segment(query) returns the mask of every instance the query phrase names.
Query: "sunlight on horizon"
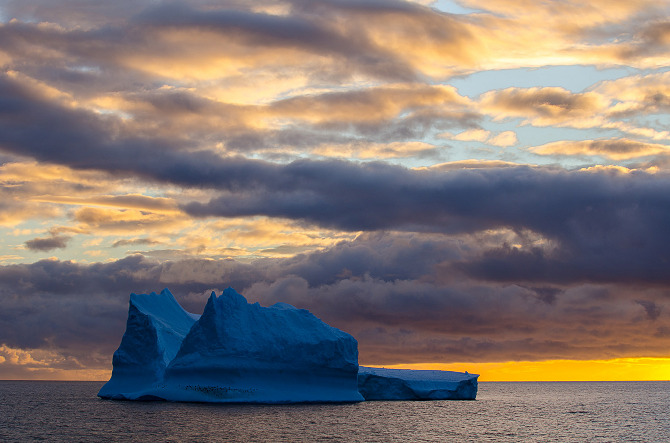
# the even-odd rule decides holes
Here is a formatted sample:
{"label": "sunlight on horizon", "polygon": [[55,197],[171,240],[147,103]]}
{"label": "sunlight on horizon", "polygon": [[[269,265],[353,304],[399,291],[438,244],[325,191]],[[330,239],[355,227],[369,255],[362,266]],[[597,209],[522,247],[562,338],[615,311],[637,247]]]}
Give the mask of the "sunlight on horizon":
{"label": "sunlight on horizon", "polygon": [[[552,381],[670,381],[670,357],[665,358],[620,358],[608,360],[553,360],[532,362],[526,361],[491,362],[479,363],[451,363],[447,364],[437,363],[385,365],[371,365],[394,369],[439,370],[475,373],[480,375],[479,382],[506,381],[517,382]],[[28,380],[91,381],[107,381],[111,376],[111,370],[94,369],[90,370],[62,370],[47,368],[30,371],[33,377],[27,377],[25,372],[15,376],[8,375],[4,380]]]}
{"label": "sunlight on horizon", "polygon": [[416,369],[443,370],[475,373],[480,375],[479,381],[650,381],[661,381],[670,380],[670,357],[665,358],[620,358],[608,360],[553,360],[532,362],[526,361],[492,362],[487,363],[415,364],[385,366],[389,368],[402,369]]}

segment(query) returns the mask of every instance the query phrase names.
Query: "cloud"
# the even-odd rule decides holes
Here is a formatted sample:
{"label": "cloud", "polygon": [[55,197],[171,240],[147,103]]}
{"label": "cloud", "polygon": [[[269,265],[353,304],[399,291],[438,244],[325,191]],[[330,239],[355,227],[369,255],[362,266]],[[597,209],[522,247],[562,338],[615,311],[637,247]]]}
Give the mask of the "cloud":
{"label": "cloud", "polygon": [[438,147],[428,143],[422,142],[406,142],[376,143],[356,142],[358,143],[340,144],[335,145],[328,144],[317,147],[311,152],[325,157],[344,158],[371,159],[404,158],[413,157],[435,157],[438,153]]}
{"label": "cloud", "polygon": [[362,126],[392,119],[400,114],[437,106],[444,109],[461,107],[468,104],[468,100],[458,94],[452,86],[434,86],[410,84],[389,85],[389,86],[342,92],[333,92],[316,96],[300,96],[274,102],[270,110],[276,117],[287,118],[296,118],[315,124],[336,127],[343,124],[356,124]]}
{"label": "cloud", "polygon": [[662,329],[670,327],[667,312],[667,284],[644,282],[619,284],[612,275],[607,281],[543,283],[526,285],[473,279],[469,274],[460,272],[458,264],[472,263],[484,254],[503,237],[514,242],[521,241],[512,231],[464,237],[421,234],[373,233],[317,251],[280,259],[264,259],[245,264],[232,260],[183,260],[161,263],[137,256],[111,262],[86,265],[47,259],[33,264],[0,266],[0,342],[13,349],[48,349],[65,358],[76,359],[82,367],[93,369],[110,368],[111,354],[120,341],[127,312],[128,293],[156,291],[168,286],[188,311],[200,313],[210,291],[232,286],[252,301],[268,306],[280,300],[310,310],[330,324],[354,334],[359,341],[361,363],[384,364],[420,362],[538,360],[552,358],[605,358],[612,355],[665,355],[667,348]]}
{"label": "cloud", "polygon": [[56,351],[44,349],[28,349],[12,348],[2,344],[0,348],[0,376],[5,380],[45,379],[50,380],[58,379],[67,380],[78,379],[102,380],[108,376],[107,371],[101,371],[89,370],[80,363],[75,357],[63,355]]}
{"label": "cloud", "polygon": [[[4,85],[6,112],[0,115],[0,128],[7,129],[0,138],[0,145],[6,152],[30,156],[41,162],[51,162],[77,169],[98,169],[110,173],[174,183],[178,185],[199,186],[199,181],[213,179],[222,183],[244,177],[247,182],[252,175],[245,172],[246,165],[256,168],[263,164],[231,155],[223,156],[214,150],[199,148],[199,142],[176,137],[149,135],[135,132],[131,124],[113,116],[102,117],[89,111],[66,109],[43,98],[12,79],[0,77],[0,90]],[[314,111],[313,115],[325,118],[325,112],[342,112],[340,122],[335,115],[329,124],[335,130],[342,125],[358,127],[362,131],[382,131],[381,138],[408,137],[424,132],[426,128],[452,120],[467,121],[477,117],[467,112],[424,108],[422,93],[414,88],[389,89],[391,97],[382,97],[387,92],[378,90],[351,94],[332,94],[325,99],[323,112]],[[377,109],[378,115],[365,123],[348,117],[357,113],[345,103],[356,95],[360,96],[356,100],[370,100],[373,107],[398,100],[397,104],[389,105],[389,110]],[[423,93],[435,106],[450,97],[456,97],[450,88],[427,88]],[[296,143],[290,132],[281,132],[276,140],[282,146]],[[400,112],[409,112],[397,126],[391,125],[385,129],[386,118],[393,118]],[[308,113],[294,103],[294,117],[300,118]],[[267,134],[258,133],[247,142],[253,144],[258,140],[263,140]],[[240,139],[233,137],[232,144],[239,147]],[[42,144],[45,139],[50,140],[50,150]],[[208,170],[217,175],[207,179]],[[304,143],[309,134],[299,135]],[[259,144],[262,148],[271,138]],[[319,102],[311,100],[312,106]]]}
{"label": "cloud", "polygon": [[5,263],[3,262],[9,261],[20,260],[24,258],[24,257],[16,255],[0,255],[0,262]]}
{"label": "cloud", "polygon": [[159,241],[148,238],[138,238],[136,239],[123,239],[115,241],[112,245],[112,247],[126,246],[133,245],[148,245],[150,246],[162,243]]}
{"label": "cloud", "polygon": [[496,119],[515,118],[521,118],[537,126],[568,125],[585,128],[600,125],[602,118],[598,115],[607,108],[610,102],[599,94],[592,92],[580,93],[576,94],[559,87],[535,87],[533,88],[508,88],[503,90],[486,92],[480,96],[480,104],[485,111],[494,115]]}
{"label": "cloud", "polygon": [[472,130],[467,130],[453,136],[451,138],[455,140],[466,141],[474,141],[485,142],[490,136],[490,131],[485,130],[481,129],[470,129]]}
{"label": "cloud", "polygon": [[511,146],[516,145],[518,141],[515,132],[511,131],[504,131],[489,139],[487,142],[489,144],[500,147],[507,147]]}
{"label": "cloud", "polygon": [[[665,85],[668,75],[664,74],[638,75],[600,83],[587,92],[575,93],[558,87],[510,88],[485,92],[479,99],[480,111],[492,115],[495,121],[514,119],[521,119],[521,125],[568,127],[581,129],[596,128],[619,131],[626,135],[657,140],[666,140],[670,138],[670,134],[662,123],[644,118],[663,111],[668,107],[670,92]],[[516,144],[516,137],[510,132],[503,137],[510,137],[504,143]],[[489,143],[496,145],[499,140],[490,139]]]}
{"label": "cloud", "polygon": [[[485,70],[534,66],[587,64],[610,65],[625,61],[643,67],[662,66],[662,44],[666,29],[662,21],[644,22],[649,17],[663,17],[668,10],[656,2],[637,2],[633,5],[602,3],[579,5],[567,2],[534,5],[509,2],[468,2],[473,14],[448,14],[411,2],[322,1],[317,5],[302,1],[245,3],[236,1],[214,6],[208,1],[154,2],[115,2],[114,6],[63,0],[55,3],[38,0],[28,6],[13,1],[5,7],[5,15],[19,20],[4,24],[2,31],[3,47],[14,66],[81,91],[95,84],[111,84],[124,87],[106,90],[122,91],[138,80],[145,84],[148,77],[157,77],[168,82],[212,89],[212,82],[223,78],[239,86],[245,77],[263,90],[269,79],[284,81],[291,76],[296,80],[286,83],[288,92],[296,87],[350,82],[359,80],[415,82],[426,79],[443,80],[453,75]],[[533,41],[533,45],[518,45],[519,41]],[[49,62],[50,70],[39,69]],[[631,34],[630,29],[639,29],[638,34]]]}
{"label": "cloud", "polygon": [[523,165],[517,163],[499,160],[491,160],[469,159],[467,160],[461,160],[437,164],[427,167],[415,168],[419,170],[441,170],[446,171],[451,170],[474,169],[488,169],[495,168],[518,167]]}
{"label": "cloud", "polygon": [[661,312],[661,308],[651,301],[643,300],[636,300],[634,301],[643,307],[647,315],[648,319],[652,320],[656,320],[660,316]]}
{"label": "cloud", "polygon": [[[485,93],[476,103],[458,94],[453,87],[423,82],[418,68],[434,64],[435,52],[442,52],[446,40],[464,46],[458,58],[466,70],[485,62],[469,50],[492,36],[486,30],[492,21],[510,27],[527,14],[512,7],[517,19],[486,14],[454,16],[417,5],[404,3],[366,5],[355,2],[324,2],[317,7],[298,2],[279,14],[262,13],[236,4],[222,11],[194,2],[149,7],[133,20],[124,19],[105,29],[99,29],[93,5],[80,14],[91,14],[91,28],[80,29],[15,22],[4,24],[0,30],[15,62],[3,78],[8,102],[13,101],[13,112],[4,115],[8,133],[1,142],[6,151],[81,169],[97,168],[95,159],[106,159],[106,170],[138,175],[147,171],[129,171],[121,163],[134,152],[144,156],[140,160],[149,164],[166,155],[166,163],[182,163],[189,170],[187,155],[205,163],[216,162],[218,156],[253,155],[283,162],[306,154],[336,155],[340,148],[358,158],[427,158],[431,150],[380,147],[402,142],[407,147],[436,130],[466,128],[456,137],[472,137],[485,111],[499,120],[519,118],[530,124],[616,129],[634,136],[660,138],[669,137],[662,129],[616,119],[632,109],[663,109],[662,77],[656,78],[654,89],[649,85],[646,103],[618,102],[604,87],[577,94],[558,88],[513,88]],[[275,79],[297,79],[284,90],[275,90],[263,99],[231,104],[214,91],[228,78],[239,79],[243,71],[251,79],[256,71]],[[388,38],[377,38],[383,15],[384,29],[426,40],[420,51],[386,47]],[[494,146],[507,147],[517,143],[515,134],[506,131],[480,139]],[[328,71],[331,63],[348,71],[336,80],[310,77]],[[354,27],[358,20],[367,24],[351,35],[334,24],[340,16],[345,27]],[[180,70],[204,72],[200,64],[212,67],[208,78],[195,78]],[[47,138],[62,149],[47,150],[35,145]],[[78,151],[77,146],[94,146],[95,157]],[[328,21],[314,15],[316,10],[334,13]],[[466,29],[461,41],[454,40],[451,30]],[[152,56],[156,66],[176,72],[152,72]],[[528,14],[545,14],[545,8],[528,8]],[[382,59],[397,66],[396,70],[376,64]],[[221,69],[249,56],[230,72]],[[624,20],[624,16],[602,12],[610,20]],[[58,16],[54,9],[44,6],[44,15]],[[263,56],[280,51],[276,61]],[[45,121],[58,121],[58,132]],[[111,15],[123,17],[121,5]],[[590,7],[583,7],[589,15],[599,12]],[[567,15],[565,4],[555,8]],[[357,149],[361,143],[367,143],[370,149]],[[405,24],[394,29],[389,22]],[[565,29],[554,29],[565,38]],[[14,5],[16,12],[30,13]],[[350,61],[345,68],[341,56]],[[355,77],[364,72],[372,77]]]}
{"label": "cloud", "polygon": [[577,155],[582,156],[591,155],[600,156],[615,160],[626,160],[654,155],[670,153],[670,146],[662,144],[648,143],[627,139],[610,139],[606,140],[595,140],[563,141],[553,142],[543,145],[531,148],[530,151],[541,155],[557,155],[570,156]]}
{"label": "cloud", "polygon": [[176,216],[172,214],[153,213],[145,210],[125,209],[106,209],[91,207],[84,207],[75,210],[73,214],[73,219],[79,224],[79,228],[89,232],[142,233],[148,230],[165,230],[170,229],[175,230],[183,227],[190,222],[183,217]]}
{"label": "cloud", "polygon": [[49,237],[40,238],[36,238],[25,242],[25,246],[30,250],[43,252],[52,250],[57,249],[62,249],[67,247],[67,244],[71,237],[65,236],[59,236],[53,235]]}
{"label": "cloud", "polygon": [[[648,273],[658,279],[655,263],[665,257],[661,247],[667,215],[661,208],[667,207],[667,177],[663,174],[650,175],[641,173],[619,175],[603,171],[568,171],[529,167],[448,171],[435,169],[415,170],[379,163],[360,164],[335,160],[321,161],[302,160],[284,164],[217,155],[210,151],[190,151],[177,140],[115,136],[103,119],[84,112],[65,110],[36,99],[10,79],[3,79],[5,115],[0,120],[0,142],[5,150],[77,168],[95,169],[187,188],[216,190],[217,194],[209,201],[183,201],[181,208],[192,216],[243,217],[261,215],[312,223],[328,228],[348,231],[393,229],[454,233],[469,233],[504,227],[533,231],[557,243],[587,269],[607,254],[625,254],[635,246],[642,260],[629,267],[619,264],[621,278],[640,278],[643,266],[649,266]],[[146,216],[140,212],[83,208],[75,211],[75,218],[85,225],[112,230],[132,232],[145,225],[166,226],[185,221],[158,214]],[[541,97],[558,97],[552,104],[570,114],[583,100],[553,89],[549,91],[536,90]],[[536,94],[520,94],[522,107],[529,108]],[[47,150],[41,142],[48,139],[51,143]],[[507,91],[512,99],[519,91]],[[557,278],[561,266],[552,272]]]}
{"label": "cloud", "polygon": [[448,138],[461,141],[477,141],[491,145],[501,147],[506,147],[515,145],[517,141],[516,133],[512,131],[504,131],[493,136],[490,131],[481,129],[470,129],[455,135],[448,133],[443,133],[438,135],[439,137]]}
{"label": "cloud", "polygon": [[595,86],[594,91],[616,100],[616,104],[610,108],[609,112],[613,117],[624,118],[633,116],[667,112],[670,107],[670,72],[662,72],[645,75],[633,75],[614,80],[604,81]]}
{"label": "cloud", "polygon": [[[555,87],[493,89],[472,100],[447,84],[453,76],[487,70],[569,65],[640,68],[667,66],[667,7],[658,1],[526,2],[502,0],[462,2],[475,12],[449,15],[416,3],[357,1],[217,2],[194,0],[173,2],[13,1],[3,3],[3,17],[17,19],[0,24],[0,224],[20,229],[15,241],[35,251],[76,244],[97,250],[63,252],[79,259],[127,245],[148,246],[144,253],[93,265],[56,260],[0,266],[0,355],[7,361],[70,362],[68,368],[109,368],[110,357],[122,334],[129,292],[147,292],[169,286],[187,308],[199,313],[209,290],[233,286],[256,302],[290,301],[357,335],[364,363],[445,361],[453,356],[475,360],[612,357],[667,354],[667,272],[670,181],[665,169],[668,132],[662,116],[669,108],[668,73],[652,72],[599,83],[579,93]],[[602,130],[606,139],[549,142],[531,149],[535,155],[596,156],[624,162],[629,169],[610,165],[572,170],[474,158],[473,152],[433,144],[436,136],[485,143],[511,160],[526,163],[512,148],[519,142],[506,123]],[[25,220],[46,221],[49,238],[26,230]],[[94,234],[97,242],[69,240],[72,236]],[[416,168],[386,164],[374,159],[393,159]],[[4,263],[22,258],[6,253]]]}

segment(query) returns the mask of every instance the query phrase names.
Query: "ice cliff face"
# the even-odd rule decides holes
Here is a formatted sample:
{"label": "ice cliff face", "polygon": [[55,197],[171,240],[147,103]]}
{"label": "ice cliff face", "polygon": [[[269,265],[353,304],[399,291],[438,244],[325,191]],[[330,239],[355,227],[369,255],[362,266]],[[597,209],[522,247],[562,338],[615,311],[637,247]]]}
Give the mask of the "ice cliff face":
{"label": "ice cliff face", "polygon": [[[229,288],[219,298],[212,292],[201,318],[193,326],[185,338],[177,355],[167,368],[165,380],[169,386],[191,384],[196,374],[200,386],[217,387],[214,394],[209,395],[207,390],[194,389],[209,401],[253,401],[266,402],[357,401],[362,400],[357,388],[358,357],[357,342],[352,336],[326,324],[309,312],[283,303],[267,307],[248,303],[242,295]],[[219,390],[222,385],[226,391]]]}
{"label": "ice cliff face", "polygon": [[358,376],[358,383],[360,392],[366,400],[474,400],[477,394],[478,384],[477,380],[480,375],[448,371],[426,370],[411,370],[376,368],[360,366]]}
{"label": "ice cliff face", "polygon": [[178,303],[168,289],[164,289],[160,294],[131,294],[126,329],[120,345],[113,357],[113,370],[111,380],[104,385],[99,394],[102,397],[123,398],[132,397],[133,393],[162,380],[167,366],[177,353],[183,340],[199,316],[186,312]]}
{"label": "ice cliff face", "polygon": [[297,402],[346,402],[363,400],[357,389],[358,356],[357,343],[352,336],[328,325],[307,311],[282,303],[267,307],[248,303],[242,295],[229,288],[218,298],[213,292],[202,315],[196,322],[195,317],[182,309],[167,290],[159,295],[132,296],[126,332],[113,360],[114,369],[111,380],[101,389],[99,396],[106,398],[131,399],[160,399],[180,401],[284,403]]}

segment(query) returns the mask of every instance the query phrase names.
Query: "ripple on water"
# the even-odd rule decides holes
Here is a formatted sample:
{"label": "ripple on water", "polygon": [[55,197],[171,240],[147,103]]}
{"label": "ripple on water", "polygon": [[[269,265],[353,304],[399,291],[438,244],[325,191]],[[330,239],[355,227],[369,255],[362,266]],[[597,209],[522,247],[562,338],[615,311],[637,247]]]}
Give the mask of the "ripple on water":
{"label": "ripple on water", "polygon": [[0,441],[117,441],[203,441],[254,442],[277,441],[356,442],[419,442],[452,441],[513,442],[533,441],[554,442],[579,441],[603,442],[616,441],[670,441],[670,420],[666,411],[670,401],[670,382],[532,383],[481,383],[477,401],[371,402],[353,404],[269,405],[224,405],[157,402],[123,402],[97,399],[96,394],[102,383],[90,382],[22,382],[0,381]]}

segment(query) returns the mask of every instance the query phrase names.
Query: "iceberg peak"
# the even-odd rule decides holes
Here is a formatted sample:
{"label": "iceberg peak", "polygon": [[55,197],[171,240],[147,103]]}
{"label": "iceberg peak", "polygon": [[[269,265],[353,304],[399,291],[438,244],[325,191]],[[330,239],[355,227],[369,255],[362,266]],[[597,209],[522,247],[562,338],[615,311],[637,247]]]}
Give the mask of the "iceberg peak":
{"label": "iceberg peak", "polygon": [[152,384],[162,380],[165,370],[177,353],[183,339],[199,317],[184,310],[179,304],[169,290],[165,289],[160,293],[140,294],[130,294],[128,317],[125,332],[119,347],[113,356],[113,368],[111,380],[104,385],[99,394],[101,396],[125,398],[126,390],[132,391],[148,384]]}

